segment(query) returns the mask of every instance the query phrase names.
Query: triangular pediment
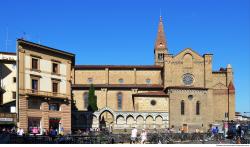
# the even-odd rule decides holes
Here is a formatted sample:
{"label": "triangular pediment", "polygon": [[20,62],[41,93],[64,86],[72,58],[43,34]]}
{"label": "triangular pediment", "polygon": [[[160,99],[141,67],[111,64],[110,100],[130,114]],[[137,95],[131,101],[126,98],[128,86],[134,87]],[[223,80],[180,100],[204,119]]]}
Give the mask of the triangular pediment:
{"label": "triangular pediment", "polygon": [[199,54],[190,48],[186,48],[183,50],[175,56],[174,57],[175,59],[179,59],[179,60],[183,59],[183,58],[186,54],[190,54],[193,58],[194,59],[199,60],[203,60],[203,57],[199,55]]}

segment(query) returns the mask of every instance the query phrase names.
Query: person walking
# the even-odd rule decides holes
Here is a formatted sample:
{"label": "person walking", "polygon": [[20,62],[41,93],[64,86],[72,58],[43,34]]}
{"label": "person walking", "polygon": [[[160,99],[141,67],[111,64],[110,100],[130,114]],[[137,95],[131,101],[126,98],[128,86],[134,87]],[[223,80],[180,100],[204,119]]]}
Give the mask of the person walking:
{"label": "person walking", "polygon": [[140,138],[141,136],[141,144],[144,144],[146,142],[147,138],[147,133],[143,128],[142,130]]}
{"label": "person walking", "polygon": [[38,133],[38,131],[39,131],[37,126],[36,126],[32,128],[32,132],[34,135],[35,137]]}
{"label": "person walking", "polygon": [[55,129],[51,129],[50,134],[50,135],[51,136],[53,143],[57,135],[57,131]]}
{"label": "person walking", "polygon": [[63,125],[60,129],[60,135],[62,135],[63,137],[64,133],[64,128]]}
{"label": "person walking", "polygon": [[135,144],[137,136],[137,130],[134,126],[131,132],[131,143],[133,144],[134,143]]}
{"label": "person walking", "polygon": [[237,132],[237,137],[241,137],[242,129],[240,125],[237,127],[236,134]]}
{"label": "person walking", "polygon": [[17,135],[19,136],[23,136],[24,132],[25,131],[21,128],[18,128]]}

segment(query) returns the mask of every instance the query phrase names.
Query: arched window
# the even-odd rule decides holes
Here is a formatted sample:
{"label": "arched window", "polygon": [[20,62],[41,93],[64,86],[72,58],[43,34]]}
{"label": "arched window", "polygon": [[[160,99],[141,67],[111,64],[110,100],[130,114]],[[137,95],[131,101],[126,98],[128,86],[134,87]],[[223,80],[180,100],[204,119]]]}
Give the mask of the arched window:
{"label": "arched window", "polygon": [[193,66],[193,57],[190,53],[186,53],[183,58],[183,67],[186,68],[192,68]]}
{"label": "arched window", "polygon": [[[163,61],[164,59],[164,54],[162,53],[158,53],[158,59],[159,61]],[[160,44],[160,46],[161,46],[161,45]]]}
{"label": "arched window", "polygon": [[88,92],[85,92],[83,96],[84,96],[83,100],[84,98],[84,109],[87,109],[88,107]]}
{"label": "arched window", "polygon": [[181,102],[181,115],[184,115],[185,111],[185,104],[183,99]]}
{"label": "arched window", "polygon": [[200,103],[201,102],[197,101],[196,106],[196,115],[200,115]]}
{"label": "arched window", "polygon": [[117,95],[118,109],[118,110],[122,110],[122,93],[120,91]]}

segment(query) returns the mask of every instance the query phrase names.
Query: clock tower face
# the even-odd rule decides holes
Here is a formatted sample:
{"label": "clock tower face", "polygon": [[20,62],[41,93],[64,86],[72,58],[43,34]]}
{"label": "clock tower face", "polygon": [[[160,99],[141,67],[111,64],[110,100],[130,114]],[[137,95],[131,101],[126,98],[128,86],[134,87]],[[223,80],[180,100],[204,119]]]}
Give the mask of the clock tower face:
{"label": "clock tower face", "polygon": [[187,73],[183,75],[183,79],[182,79],[184,84],[187,86],[192,85],[194,80],[193,75],[189,73]]}

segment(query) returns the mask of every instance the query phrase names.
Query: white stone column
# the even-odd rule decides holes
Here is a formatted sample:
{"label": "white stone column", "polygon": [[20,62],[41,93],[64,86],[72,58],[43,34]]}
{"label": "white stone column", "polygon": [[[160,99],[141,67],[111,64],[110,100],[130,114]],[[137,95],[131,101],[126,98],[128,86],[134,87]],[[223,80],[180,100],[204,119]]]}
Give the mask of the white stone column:
{"label": "white stone column", "polygon": [[144,118],[143,122],[144,122],[143,126],[144,130],[146,127],[146,120]]}
{"label": "white stone column", "polygon": [[153,127],[155,130],[156,126],[156,122],[154,118],[153,123]]}

